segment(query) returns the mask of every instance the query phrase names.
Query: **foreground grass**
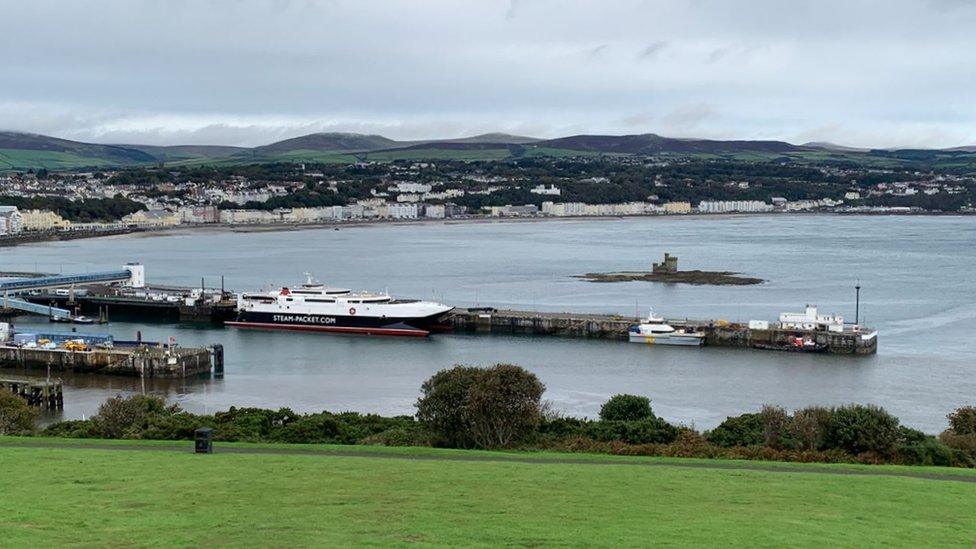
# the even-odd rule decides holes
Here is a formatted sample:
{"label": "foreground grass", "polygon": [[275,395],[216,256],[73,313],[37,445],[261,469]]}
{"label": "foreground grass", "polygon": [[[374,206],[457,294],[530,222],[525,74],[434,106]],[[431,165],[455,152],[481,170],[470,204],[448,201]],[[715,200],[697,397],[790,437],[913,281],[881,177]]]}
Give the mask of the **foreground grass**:
{"label": "foreground grass", "polygon": [[[127,442],[118,449],[58,446],[55,439],[32,439],[52,447],[34,448],[0,440],[0,528],[4,546],[32,546],[44,544],[139,545],[153,544],[332,545],[370,543],[635,545],[666,544],[780,545],[911,545],[972,546],[976,535],[976,485],[968,482],[875,476],[687,468],[664,463],[655,467],[539,461],[462,461],[463,452],[407,451],[353,447],[364,455],[295,455],[220,453],[205,456],[173,451],[164,445]],[[419,455],[444,459],[414,459]]]}

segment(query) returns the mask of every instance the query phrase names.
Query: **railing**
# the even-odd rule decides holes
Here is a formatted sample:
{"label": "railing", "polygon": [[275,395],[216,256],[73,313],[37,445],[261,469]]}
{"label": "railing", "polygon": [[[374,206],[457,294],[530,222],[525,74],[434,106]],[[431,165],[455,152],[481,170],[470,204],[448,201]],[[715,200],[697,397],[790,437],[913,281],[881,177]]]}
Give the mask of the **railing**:
{"label": "railing", "polygon": [[131,278],[131,273],[127,270],[101,272],[73,275],[60,275],[10,281],[0,282],[0,293],[38,289],[90,284],[102,282],[113,282],[126,281]]}

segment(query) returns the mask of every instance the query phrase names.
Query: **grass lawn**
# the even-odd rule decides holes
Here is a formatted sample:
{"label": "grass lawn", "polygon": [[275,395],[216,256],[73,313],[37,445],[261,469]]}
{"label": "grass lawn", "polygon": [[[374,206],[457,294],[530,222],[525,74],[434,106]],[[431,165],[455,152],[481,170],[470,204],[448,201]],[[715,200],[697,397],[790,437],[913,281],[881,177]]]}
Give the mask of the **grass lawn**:
{"label": "grass lawn", "polygon": [[26,439],[28,443],[51,444],[46,448],[20,447],[14,438],[0,440],[0,543],[8,546],[61,545],[230,544],[256,546],[379,544],[422,542],[438,544],[683,545],[714,544],[747,546],[915,545],[971,547],[976,539],[976,483],[896,477],[843,475],[822,466],[807,473],[689,468],[659,460],[654,467],[629,466],[630,457],[579,464],[555,461],[557,454],[537,454],[539,462],[463,460],[495,454],[355,447],[356,455],[287,455],[220,452],[226,446],[242,451],[283,447],[218,444],[215,455],[189,454],[189,443],[175,443],[187,452],[173,452],[174,443],[122,442],[121,449],[93,448],[90,442]]}

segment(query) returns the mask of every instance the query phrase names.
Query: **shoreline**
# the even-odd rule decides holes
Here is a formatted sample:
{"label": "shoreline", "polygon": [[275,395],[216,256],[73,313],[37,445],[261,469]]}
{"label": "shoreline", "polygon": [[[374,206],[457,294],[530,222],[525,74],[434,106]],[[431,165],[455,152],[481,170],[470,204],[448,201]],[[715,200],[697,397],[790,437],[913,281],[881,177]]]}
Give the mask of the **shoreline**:
{"label": "shoreline", "polygon": [[833,212],[763,212],[759,213],[687,214],[615,216],[582,216],[488,217],[484,216],[437,219],[385,219],[304,223],[275,223],[229,224],[218,223],[186,224],[170,227],[156,228],[136,227],[98,232],[73,233],[69,231],[41,233],[21,233],[15,236],[0,237],[0,247],[15,247],[20,245],[60,241],[115,237],[129,237],[146,238],[200,234],[291,232],[313,230],[351,228],[366,228],[380,226],[414,226],[517,223],[561,222],[584,221],[607,221],[637,219],[724,219],[750,217],[789,216],[854,216],[875,217],[879,216],[968,217],[975,214],[963,213],[855,213]]}

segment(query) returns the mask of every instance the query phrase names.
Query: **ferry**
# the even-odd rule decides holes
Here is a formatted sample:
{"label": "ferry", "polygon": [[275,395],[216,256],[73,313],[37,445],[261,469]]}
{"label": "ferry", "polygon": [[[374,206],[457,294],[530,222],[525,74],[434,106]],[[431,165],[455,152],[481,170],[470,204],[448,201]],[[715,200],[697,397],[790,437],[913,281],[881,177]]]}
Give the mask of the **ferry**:
{"label": "ferry", "polygon": [[647,319],[640,324],[633,326],[629,329],[629,341],[633,343],[642,343],[652,345],[700,346],[704,343],[705,333],[698,331],[687,331],[683,329],[676,329],[665,322],[664,318],[655,316],[652,309]]}
{"label": "ferry", "polygon": [[386,293],[354,292],[348,289],[329,287],[316,281],[306,272],[306,282],[295,288],[284,287],[266,292],[239,294],[237,300],[238,313],[234,320],[226,321],[226,325],[242,328],[272,329],[357,334],[425,337],[434,332],[451,330],[447,318],[453,307],[427,301],[407,299],[395,299]]}

